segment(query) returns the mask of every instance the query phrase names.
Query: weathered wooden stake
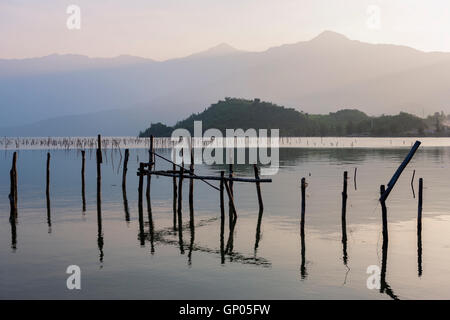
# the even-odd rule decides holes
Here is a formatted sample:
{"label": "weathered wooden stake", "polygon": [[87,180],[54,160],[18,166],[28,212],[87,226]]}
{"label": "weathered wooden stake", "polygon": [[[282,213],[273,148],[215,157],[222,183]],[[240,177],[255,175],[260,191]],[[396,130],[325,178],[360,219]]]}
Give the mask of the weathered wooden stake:
{"label": "weathered wooden stake", "polygon": [[178,206],[177,210],[178,216],[178,231],[179,239],[180,253],[184,255],[184,248],[182,230],[182,195],[183,177],[184,171],[183,166],[180,170],[179,180],[178,189]]}
{"label": "weathered wooden stake", "polygon": [[[150,138],[150,144],[149,155],[148,170],[151,171],[153,167],[153,161],[154,155],[153,157],[154,152],[153,143],[153,135],[151,135]],[[151,176],[149,173],[147,176],[147,181],[146,196],[149,197],[150,195],[150,190]]]}
{"label": "weathered wooden stake", "polygon": [[[256,253],[259,245],[261,230],[261,226],[264,207],[263,204],[261,192],[260,185],[259,181],[258,181],[254,184],[256,184],[257,195],[258,199],[259,208],[257,224],[255,242],[254,250],[256,255]],[[257,167],[255,163],[253,166],[254,168],[255,180],[259,180],[259,173],[258,167]]]}
{"label": "weathered wooden stake", "polygon": [[101,164],[102,162],[102,149],[101,136],[99,133],[97,139],[97,144],[98,146],[97,151],[99,151],[98,154],[98,159],[97,159]]}
{"label": "weathered wooden stake", "polygon": [[[387,214],[387,210],[386,205],[384,200],[380,200],[381,205],[382,209],[382,217],[383,235],[383,240],[387,241],[386,242],[387,244],[388,238],[388,229]],[[380,194],[383,195],[385,191],[385,187],[386,186],[382,185],[380,187]]]}
{"label": "weathered wooden stake", "polygon": [[419,147],[421,143],[420,141],[416,141],[415,143],[408,154],[404,160],[398,168],[391,179],[387,185],[387,188],[380,197],[380,201],[385,201],[389,195],[403,171],[406,167],[412,158]]}
{"label": "weathered wooden stake", "polygon": [[[229,199],[229,226],[231,227],[233,220],[233,213],[231,199],[230,201]],[[229,188],[229,194],[228,194],[230,200],[230,195],[230,193],[232,198],[233,196],[233,181],[229,181],[229,185],[226,184],[227,191],[227,193]],[[233,178],[233,164],[229,164],[229,177],[232,178]]]}
{"label": "weathered wooden stake", "polygon": [[[262,212],[264,208],[262,198],[260,184],[261,183],[257,181],[255,184],[256,184],[257,195],[258,199],[259,207],[259,211]],[[258,180],[260,179],[259,174],[259,170],[255,163],[253,166],[254,168],[255,179]]]}
{"label": "weathered wooden stake", "polygon": [[419,180],[418,211],[417,225],[418,247],[418,276],[421,277],[422,273],[422,215],[423,193],[423,180],[421,177]]}
{"label": "weathered wooden stake", "polygon": [[82,211],[84,212],[86,211],[86,207],[85,190],[85,150],[83,150],[81,151],[82,157],[82,164],[81,173],[81,177],[82,191],[81,189],[82,195]]}
{"label": "weathered wooden stake", "polygon": [[[233,224],[233,222],[237,217],[237,213],[236,208],[235,206],[232,192],[226,180],[222,180],[224,181],[225,188],[227,192],[227,194],[229,198],[229,202],[231,213],[230,212],[231,218],[231,224]],[[232,182],[231,180],[230,182]]]}
{"label": "weathered wooden stake", "polygon": [[47,213],[47,222],[49,227],[51,227],[51,218],[50,199],[50,159],[51,157],[49,151],[47,154],[46,173],[46,193]]}
{"label": "weathered wooden stake", "polygon": [[355,167],[354,172],[354,187],[356,191],[357,189],[357,167]]}
{"label": "weathered wooden stake", "polygon": [[129,149],[125,149],[125,154],[123,168],[122,185],[122,189],[125,193],[126,191],[126,181],[127,169],[129,157]]}
{"label": "weathered wooden stake", "polygon": [[342,233],[343,255],[343,261],[346,266],[347,264],[347,257],[348,259],[347,250],[347,243],[346,222],[346,215],[347,193],[347,184],[348,172],[344,171],[343,183],[342,200],[342,213],[341,217]]}
{"label": "weathered wooden stake", "polygon": [[190,216],[190,227],[193,228],[194,224],[194,214],[193,201],[194,203],[193,197],[194,179],[192,178],[194,174],[194,156],[192,144],[192,139],[191,141],[190,160],[190,176],[191,176],[189,188],[189,196]]}
{"label": "weathered wooden stake", "polygon": [[[177,179],[175,175],[173,177],[173,230],[176,231],[177,227]],[[176,165],[174,164],[173,164],[173,170],[175,173],[176,169]]]}
{"label": "weathered wooden stake", "polygon": [[17,168],[16,164],[17,158],[17,152],[14,152],[12,162],[12,166],[10,172],[10,192],[9,196],[10,204],[10,221],[14,221],[14,224],[17,217]]}
{"label": "weathered wooden stake", "polygon": [[305,218],[306,196],[306,179],[303,177],[301,180],[301,196],[302,200],[301,205],[301,218],[300,227],[301,249],[301,265],[300,267],[301,279],[305,279],[307,277],[306,264],[306,258],[305,253],[306,249],[305,242],[305,234],[304,230],[305,224]]}
{"label": "weathered wooden stake", "polygon": [[138,193],[138,205],[142,207],[143,195],[143,187],[144,169],[144,164],[142,163],[140,163],[138,175],[139,175]]}
{"label": "weathered wooden stake", "polygon": [[224,171],[221,171],[220,192],[220,202],[221,218],[220,245],[221,259],[221,263],[224,264],[225,260],[225,253],[224,240],[225,220],[224,198]]}

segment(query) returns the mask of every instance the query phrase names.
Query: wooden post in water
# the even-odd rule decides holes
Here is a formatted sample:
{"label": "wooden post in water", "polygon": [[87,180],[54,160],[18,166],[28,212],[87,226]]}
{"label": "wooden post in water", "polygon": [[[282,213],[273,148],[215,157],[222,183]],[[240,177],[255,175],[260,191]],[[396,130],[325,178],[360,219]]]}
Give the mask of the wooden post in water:
{"label": "wooden post in water", "polygon": [[224,239],[225,219],[224,198],[224,171],[221,171],[220,190],[220,201],[221,219],[220,240],[220,241],[221,263],[224,264],[225,260],[225,254]]}
{"label": "wooden post in water", "polygon": [[342,233],[343,255],[343,259],[344,265],[347,265],[347,257],[348,259],[347,250],[347,243],[346,222],[346,215],[347,193],[347,186],[348,172],[344,171],[343,181],[342,202],[342,213],[341,217]]}
{"label": "wooden post in water", "polygon": [[47,153],[46,172],[46,193],[47,213],[47,222],[50,229],[51,226],[51,219],[50,200],[50,159],[51,157],[49,152]]}
{"label": "wooden post in water", "polygon": [[[230,200],[229,201],[229,226],[231,227],[233,219],[233,213],[231,200]],[[230,193],[228,196],[230,197],[228,198],[231,199],[230,196],[231,193],[231,197],[233,197],[233,182],[232,180],[229,181],[229,185],[226,184],[227,190],[228,193],[228,188],[229,186],[229,191]],[[229,164],[229,178],[233,178],[233,164]]]}
{"label": "wooden post in water", "polygon": [[[148,171],[151,171],[153,167],[153,161],[154,155],[153,157],[154,152],[153,145],[153,135],[151,135],[150,137],[150,141],[149,158],[148,167]],[[146,196],[147,198],[150,197],[150,190],[151,176],[149,173],[147,176],[147,181]]]}
{"label": "wooden post in water", "polygon": [[357,167],[355,167],[354,172],[354,187],[356,191],[357,189]]}
{"label": "wooden post in water", "polygon": [[82,191],[81,189],[82,195],[82,211],[84,212],[86,211],[86,207],[85,190],[85,150],[83,150],[81,151],[82,157],[82,162],[81,175]]}
{"label": "wooden post in water", "polygon": [[226,180],[224,180],[225,189],[226,189],[229,198],[229,202],[231,213],[231,219],[232,219],[231,223],[233,224],[233,222],[237,217],[237,213],[236,208],[234,203],[233,194]]}
{"label": "wooden post in water", "polygon": [[[257,195],[258,199],[259,208],[257,224],[255,242],[254,250],[255,254],[256,254],[259,244],[261,231],[261,227],[263,211],[264,210],[261,192],[260,186],[260,182],[258,181],[254,184],[256,184]],[[255,179],[259,181],[259,172],[258,168],[255,163],[253,166],[254,168]]]}
{"label": "wooden post in water", "polygon": [[17,152],[14,152],[12,162],[12,166],[10,172],[10,192],[9,196],[10,204],[10,221],[14,221],[14,224],[17,217],[17,164],[16,166],[17,158]]}
{"label": "wooden post in water", "polygon": [[191,176],[189,188],[189,196],[190,216],[190,227],[193,228],[194,224],[194,218],[193,199],[193,195],[194,179],[192,178],[194,174],[194,155],[193,150],[192,141],[191,139],[190,158],[190,176]]}
{"label": "wooden post in water", "polygon": [[97,141],[98,148],[97,149],[97,161],[100,163],[102,163],[102,152],[101,148],[102,150],[101,143],[101,136],[102,135],[98,134]]}
{"label": "wooden post in water", "polygon": [[305,219],[306,197],[306,179],[303,177],[301,180],[301,196],[302,200],[301,205],[301,216],[300,229],[301,251],[301,265],[300,267],[301,279],[306,279],[307,275],[306,266],[306,258],[305,253],[306,249],[305,240],[305,234],[304,230],[305,224]]}
{"label": "wooden post in water", "polygon": [[[175,175],[173,177],[173,230],[176,231],[177,229],[177,179]],[[176,166],[174,162],[173,164],[173,169],[174,173],[176,170]]]}
{"label": "wooden post in water", "polygon": [[183,181],[184,169],[182,166],[180,169],[179,179],[178,192],[178,206],[177,210],[178,216],[178,231],[179,239],[180,253],[184,255],[184,248],[182,234],[182,189]]}
{"label": "wooden post in water", "polygon": [[389,195],[403,171],[406,167],[412,158],[419,147],[421,143],[420,141],[416,141],[415,143],[408,154],[404,160],[398,168],[391,179],[387,185],[387,189],[382,193],[380,197],[380,201],[385,202],[385,201]]}
{"label": "wooden post in water", "polygon": [[[386,205],[384,200],[380,200],[381,205],[382,209],[382,215],[383,237],[383,241],[388,241],[388,229],[387,214],[387,210]],[[380,193],[382,196],[385,192],[385,187],[386,186],[382,185],[380,187]]]}
{"label": "wooden post in water", "polygon": [[423,180],[421,177],[419,180],[418,210],[417,227],[418,255],[418,276],[421,277],[422,273],[422,236],[421,238],[422,232],[422,215],[423,193]]}
{"label": "wooden post in water", "polygon": [[140,163],[138,175],[139,175],[138,194],[138,206],[141,206],[142,208],[143,196],[143,187],[144,169],[144,163]]}
{"label": "wooden post in water", "polygon": [[[260,183],[261,182],[258,181],[255,183],[256,185],[257,194],[259,206],[259,211],[262,212],[264,208],[263,209],[263,204],[261,192]],[[259,172],[258,168],[255,163],[253,166],[254,168],[255,180],[259,180]]]}
{"label": "wooden post in water", "polygon": [[125,154],[123,168],[122,185],[122,189],[126,194],[126,182],[127,168],[129,157],[129,149],[125,149]]}

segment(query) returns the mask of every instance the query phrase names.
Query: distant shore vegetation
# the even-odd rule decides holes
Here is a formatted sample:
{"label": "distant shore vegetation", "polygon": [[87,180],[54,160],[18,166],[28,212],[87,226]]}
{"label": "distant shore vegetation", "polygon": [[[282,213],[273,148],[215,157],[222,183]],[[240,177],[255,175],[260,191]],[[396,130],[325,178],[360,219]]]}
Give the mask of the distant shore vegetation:
{"label": "distant shore vegetation", "polygon": [[174,126],[168,126],[160,122],[151,123],[150,127],[139,133],[139,137],[147,137],[151,135],[158,137],[170,137],[173,130],[180,128],[188,129],[193,135],[194,121],[202,121],[203,131],[212,128],[220,129],[224,135],[226,129],[235,129],[240,128],[246,130],[250,128],[259,129],[279,129],[280,137],[322,136],[320,137],[335,136],[375,137],[424,136],[436,137],[450,136],[450,116],[446,116],[443,112],[437,112],[424,118],[403,112],[393,115],[370,116],[356,109],[344,109],[326,114],[311,114],[256,99],[252,100],[237,98],[225,98],[207,108],[202,112],[193,114],[185,119],[177,122]]}

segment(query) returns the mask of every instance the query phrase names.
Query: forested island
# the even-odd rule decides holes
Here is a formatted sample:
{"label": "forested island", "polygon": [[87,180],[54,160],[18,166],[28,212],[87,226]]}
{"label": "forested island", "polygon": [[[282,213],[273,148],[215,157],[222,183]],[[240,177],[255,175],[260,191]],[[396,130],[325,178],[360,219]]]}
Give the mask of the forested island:
{"label": "forested island", "polygon": [[250,100],[237,98],[226,98],[212,105],[203,111],[178,122],[173,126],[168,126],[159,122],[151,123],[150,127],[139,133],[139,137],[147,137],[151,135],[158,137],[170,137],[173,130],[179,128],[185,128],[193,134],[194,121],[202,121],[203,129],[215,128],[221,130],[224,135],[226,129],[240,128],[245,130],[250,128],[259,129],[280,129],[279,134],[284,137],[293,136],[366,136],[373,137],[424,136],[450,136],[449,117],[442,112],[437,112],[425,118],[402,112],[396,115],[370,116],[356,109],[344,109],[327,114],[308,114],[292,108],[287,108],[268,102],[264,102],[259,99]]}

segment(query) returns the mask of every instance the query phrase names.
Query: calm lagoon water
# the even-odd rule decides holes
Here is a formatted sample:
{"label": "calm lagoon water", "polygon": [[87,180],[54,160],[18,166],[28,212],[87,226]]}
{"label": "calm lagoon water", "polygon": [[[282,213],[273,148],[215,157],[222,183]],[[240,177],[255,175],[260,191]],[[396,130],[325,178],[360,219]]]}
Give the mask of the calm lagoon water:
{"label": "calm lagoon water", "polygon": [[[102,203],[100,240],[96,202],[96,175],[95,152],[86,151],[86,212],[82,211],[81,186],[81,155],[79,151],[51,150],[51,226],[48,222],[45,193],[45,174],[46,150],[19,150],[18,155],[18,220],[14,238],[9,220],[9,172],[13,151],[2,151],[0,161],[0,299],[83,299],[383,299],[391,299],[387,294],[367,288],[367,268],[372,265],[382,266],[381,210],[378,200],[380,184],[386,184],[409,149],[409,145],[402,148],[289,148],[280,150],[280,170],[271,184],[262,184],[264,207],[259,240],[257,236],[258,209],[255,185],[237,182],[234,189],[238,216],[234,237],[234,252],[222,259],[220,252],[220,218],[219,193],[201,181],[194,182],[195,229],[189,229],[188,180],[183,185],[183,220],[185,224],[181,241],[178,233],[172,231],[172,178],[152,177],[151,192],[152,230],[144,197],[143,231],[139,222],[136,172],[139,159],[148,159],[146,149],[131,149],[127,184],[128,216],[125,210],[121,185],[121,156],[117,150],[104,152],[102,170]],[[387,259],[386,281],[399,299],[450,298],[450,147],[429,147],[420,149],[398,182],[387,203],[389,224],[389,247]],[[414,183],[416,195],[419,176],[424,178],[424,198],[422,244],[422,276],[418,276],[417,201],[413,196],[410,184],[413,170],[416,170]],[[341,198],[343,173],[349,171],[347,214],[347,263],[344,263],[341,228]],[[304,176],[309,184],[306,190],[305,254],[302,260],[300,229],[300,180]],[[66,286],[68,265],[78,265],[81,269],[81,290],[68,290]],[[218,174],[222,166],[196,166],[196,174]],[[238,176],[253,176],[252,167],[236,166]],[[156,169],[168,169],[172,167],[157,159]],[[225,220],[225,242],[228,238],[228,219]],[[353,174],[355,166],[357,170],[356,187]],[[162,154],[169,154],[169,150],[158,150]]]}

